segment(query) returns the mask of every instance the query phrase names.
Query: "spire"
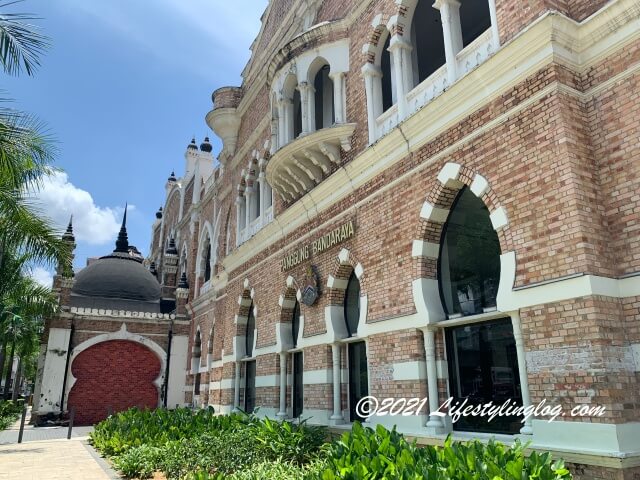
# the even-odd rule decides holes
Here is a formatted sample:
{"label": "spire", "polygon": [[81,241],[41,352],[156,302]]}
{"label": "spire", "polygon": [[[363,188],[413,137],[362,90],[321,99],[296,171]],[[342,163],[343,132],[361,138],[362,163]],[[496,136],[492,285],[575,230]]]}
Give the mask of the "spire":
{"label": "spire", "polygon": [[127,205],[125,205],[125,208],[121,227],[116,243],[116,248],[113,253],[129,253],[129,248],[128,237],[126,229]]}
{"label": "spire", "polygon": [[73,221],[73,215],[71,215],[67,228],[65,232],[62,237],[63,240],[69,241],[73,243],[74,241],[75,243],[75,238],[73,232],[72,219]]}

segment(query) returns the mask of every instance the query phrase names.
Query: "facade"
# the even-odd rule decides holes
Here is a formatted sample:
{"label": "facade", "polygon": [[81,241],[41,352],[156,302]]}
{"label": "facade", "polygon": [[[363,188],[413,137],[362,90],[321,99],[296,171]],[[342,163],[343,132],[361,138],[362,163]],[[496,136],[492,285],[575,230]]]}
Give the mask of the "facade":
{"label": "facade", "polygon": [[[134,407],[146,408],[182,404],[184,395],[184,363],[187,355],[189,323],[180,289],[171,301],[163,300],[160,284],[145,265],[137,249],[128,243],[125,212],[123,222],[113,253],[90,261],[77,275],[60,265],[54,278],[53,289],[59,296],[60,310],[54,317],[46,319],[41,345],[31,420],[38,425],[58,419],[62,413],[69,415],[73,412],[76,425],[95,424],[112,413]],[[75,247],[71,221],[63,238]]]}
{"label": "facade", "polygon": [[[373,415],[366,422],[391,426],[428,444],[442,442],[450,432],[457,438],[523,439],[568,461],[577,479],[632,479],[640,477],[640,195],[640,5],[637,0],[436,0],[355,1],[271,0],[266,10],[240,87],[217,88],[206,121],[224,145],[215,162],[209,140],[186,147],[184,172],[167,180],[164,202],[154,221],[148,266],[160,283],[160,302],[176,304],[171,355],[169,382],[169,405],[180,402],[225,413],[240,408],[279,418],[301,418],[342,429],[367,416],[356,408],[361,398],[422,399],[415,415]],[[110,326],[108,335],[150,334],[164,353],[170,319],[104,314],[86,308],[81,312],[71,309],[50,325],[44,370],[53,349],[67,350],[69,316]],[[503,416],[492,422],[470,415],[454,422],[453,410],[440,407],[451,398],[455,402],[561,406],[565,416],[542,410],[535,417]],[[70,279],[56,283],[64,301]],[[577,405],[587,407],[581,416],[569,414]],[[37,394],[48,398],[44,381]]]}

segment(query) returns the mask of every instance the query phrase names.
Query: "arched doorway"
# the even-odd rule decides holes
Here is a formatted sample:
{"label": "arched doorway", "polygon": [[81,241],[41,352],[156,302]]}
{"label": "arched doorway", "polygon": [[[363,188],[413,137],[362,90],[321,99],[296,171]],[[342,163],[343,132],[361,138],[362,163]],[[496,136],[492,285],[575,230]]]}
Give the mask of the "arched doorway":
{"label": "arched doorway", "polygon": [[109,412],[123,411],[132,407],[153,408],[158,406],[158,388],[154,383],[161,370],[160,360],[154,352],[142,344],[126,340],[109,340],[92,346],[78,354],[71,367],[71,371],[76,380],[69,394],[68,402],[69,408],[75,408],[75,424],[80,425],[89,425],[97,423],[106,418]]}

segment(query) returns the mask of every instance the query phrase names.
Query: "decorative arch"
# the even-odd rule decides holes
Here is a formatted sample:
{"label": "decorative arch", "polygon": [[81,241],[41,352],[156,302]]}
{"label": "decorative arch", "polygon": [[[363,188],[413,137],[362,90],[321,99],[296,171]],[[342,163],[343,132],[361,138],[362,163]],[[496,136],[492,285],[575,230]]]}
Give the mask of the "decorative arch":
{"label": "decorative arch", "polygon": [[343,248],[338,255],[335,261],[333,274],[329,275],[327,281],[327,292],[329,299],[329,305],[325,311],[325,319],[328,333],[330,334],[331,340],[337,340],[349,337],[345,321],[343,305],[345,294],[351,274],[355,274],[360,283],[361,290],[360,303],[360,316],[358,324],[361,327],[366,324],[368,308],[368,296],[366,293],[366,279],[363,266],[348,249]]}
{"label": "decorative arch", "polygon": [[505,311],[509,309],[502,308],[500,298],[504,298],[511,291],[515,278],[515,256],[507,211],[485,177],[457,163],[450,162],[445,164],[438,174],[435,186],[430,192],[421,209],[415,240],[412,245],[412,253],[415,263],[415,279],[413,283],[414,300],[418,313],[422,313],[428,325],[446,318],[440,299],[438,281],[438,260],[440,253],[440,245],[444,227],[454,202],[461,189],[466,186],[477,197],[483,201],[489,210],[491,223],[498,236],[502,254],[500,258],[501,268],[500,283],[498,291],[498,310]]}
{"label": "decorative arch", "polygon": [[198,241],[198,251],[196,257],[195,276],[196,274],[196,292],[199,292],[200,288],[207,280],[205,280],[205,273],[207,269],[206,261],[209,256],[209,270],[212,275],[214,266],[213,253],[214,246],[213,241],[213,230],[209,221],[206,221],[200,230],[200,235]]}
{"label": "decorative arch", "polygon": [[388,24],[389,22],[389,16],[379,13],[374,18],[371,24],[371,29],[368,35],[367,40],[363,46],[362,51],[366,63],[380,66],[380,57],[386,36],[389,32]]}
{"label": "decorative arch", "polygon": [[[257,308],[254,302],[255,290],[251,288],[249,280],[245,279],[243,283],[242,291],[237,300],[238,306],[237,312],[234,319],[234,323],[236,327],[234,338],[234,352],[235,360],[238,361],[245,357],[246,350],[245,345],[245,341],[246,327],[250,311],[253,305],[253,313],[257,323],[258,313]],[[254,345],[253,349],[255,352],[255,348],[257,341],[257,333],[254,337]]]}
{"label": "decorative arch", "polygon": [[160,373],[152,383],[158,388],[158,402],[160,402],[161,388],[164,380],[166,361],[166,353],[162,347],[152,340],[143,336],[129,332],[127,329],[126,323],[122,323],[121,327],[118,331],[103,334],[95,336],[79,344],[73,349],[69,360],[67,374],[68,380],[65,393],[65,399],[67,400],[72,388],[77,380],[72,372],[73,361],[84,351],[91,347],[101,343],[113,340],[122,340],[134,342],[142,345],[148,348],[157,356],[160,361]]}
{"label": "decorative arch", "polygon": [[[292,276],[288,276],[285,286],[282,293],[279,297],[279,307],[280,305],[279,319],[276,325],[276,343],[278,352],[285,352],[293,348],[295,342],[292,337],[291,326],[291,322],[296,302],[299,302],[302,296],[302,293],[296,280]],[[304,317],[301,313],[300,318],[300,325],[299,338],[302,337],[304,329]]]}

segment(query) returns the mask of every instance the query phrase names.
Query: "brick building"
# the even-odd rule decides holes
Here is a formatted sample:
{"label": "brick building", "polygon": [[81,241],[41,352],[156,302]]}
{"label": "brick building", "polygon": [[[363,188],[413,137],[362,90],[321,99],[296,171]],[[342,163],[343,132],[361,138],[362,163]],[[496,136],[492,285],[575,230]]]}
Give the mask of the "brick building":
{"label": "brick building", "polygon": [[[136,248],[128,243],[125,212],[122,225],[113,253],[92,260],[76,275],[60,264],[52,288],[60,298],[60,311],[54,317],[46,319],[41,345],[31,420],[38,424],[75,410],[75,423],[81,425],[94,424],[107,417],[109,413],[125,410],[132,407],[152,408],[183,403],[185,379],[183,365],[186,360],[190,323],[185,309],[186,289],[178,289],[171,300],[164,298],[156,277],[143,263],[143,259]],[[62,238],[75,246],[71,222]]]}
{"label": "brick building", "polygon": [[[171,364],[181,372],[174,389],[186,392],[183,402],[227,412],[237,407],[280,418],[300,417],[341,429],[363,416],[355,405],[369,394],[379,399],[426,398],[415,416],[374,415],[366,421],[394,426],[424,442],[439,443],[451,432],[458,438],[497,436],[508,443],[518,436],[567,460],[578,479],[631,479],[640,477],[640,121],[640,3],[636,0],[436,0],[378,0],[368,1],[270,0],[240,86],[216,89],[206,122],[224,143],[215,163],[209,141],[188,144],[181,178],[172,173],[166,184],[164,203],[153,225],[149,265],[157,274],[164,302],[178,301],[188,312],[188,358]],[[543,413],[523,422],[518,414],[486,422],[486,418],[439,416],[440,406],[451,397],[457,402],[561,406],[566,414],[551,421]],[[574,406],[605,407],[599,414],[569,415]]]}

